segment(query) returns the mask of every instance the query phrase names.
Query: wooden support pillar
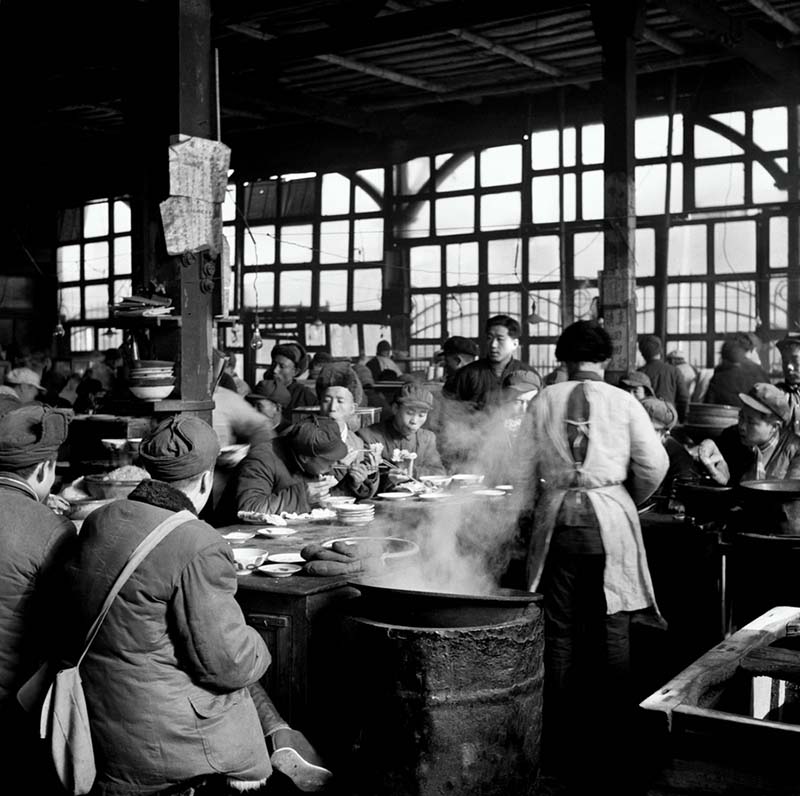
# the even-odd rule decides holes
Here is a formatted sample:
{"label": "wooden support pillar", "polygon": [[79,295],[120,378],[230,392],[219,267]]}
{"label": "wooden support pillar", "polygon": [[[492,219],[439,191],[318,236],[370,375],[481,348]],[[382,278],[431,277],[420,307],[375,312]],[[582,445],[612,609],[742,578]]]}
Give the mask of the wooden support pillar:
{"label": "wooden support pillar", "polygon": [[790,178],[788,196],[790,207],[788,222],[788,262],[787,285],[787,325],[789,331],[800,331],[800,217],[796,208],[800,199],[800,111],[796,106],[789,104],[789,146],[788,171]]}
{"label": "wooden support pillar", "polygon": [[593,24],[603,52],[605,159],[604,186],[604,263],[600,279],[602,307],[605,327],[611,336],[613,344],[612,360],[606,373],[606,379],[614,384],[636,362],[635,258],[634,254],[636,221],[635,214],[634,147],[636,101],[635,36],[641,24],[641,0],[621,0],[611,9],[607,3],[594,0],[592,7]]}

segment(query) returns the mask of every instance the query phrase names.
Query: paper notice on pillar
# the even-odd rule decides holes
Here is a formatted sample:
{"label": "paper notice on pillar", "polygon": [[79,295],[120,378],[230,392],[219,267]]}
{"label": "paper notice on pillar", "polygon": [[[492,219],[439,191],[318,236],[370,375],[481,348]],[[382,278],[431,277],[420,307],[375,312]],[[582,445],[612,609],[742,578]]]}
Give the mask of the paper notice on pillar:
{"label": "paper notice on pillar", "polygon": [[168,255],[176,255],[207,250],[215,257],[221,250],[221,227],[218,220],[219,208],[218,204],[182,196],[172,196],[160,203],[160,210]]}
{"label": "paper notice on pillar", "polygon": [[231,149],[220,142],[194,137],[181,136],[179,141],[170,145],[169,156],[170,195],[223,203],[225,196]]}

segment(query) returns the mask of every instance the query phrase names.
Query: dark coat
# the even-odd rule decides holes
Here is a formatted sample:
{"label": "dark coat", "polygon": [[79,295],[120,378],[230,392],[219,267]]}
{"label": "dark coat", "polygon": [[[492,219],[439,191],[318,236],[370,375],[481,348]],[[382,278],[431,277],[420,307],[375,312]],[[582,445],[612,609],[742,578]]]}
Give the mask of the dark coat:
{"label": "dark coat", "polygon": [[[152,793],[202,775],[223,774],[235,782],[261,782],[271,771],[258,714],[246,687],[263,677],[271,658],[260,633],[247,625],[236,599],[237,575],[230,547],[215,529],[200,520],[191,520],[176,528],[147,556],[119,593],[81,667],[98,766],[97,796]],[[77,552],[67,570],[71,596],[73,657],[115,579],[132,551],[155,526],[189,503],[180,491],[160,482],[146,481],[127,498],[118,500],[93,512],[83,523]]]}
{"label": "dark coat", "polygon": [[757,364],[749,360],[744,360],[738,363],[723,360],[714,370],[704,399],[704,403],[734,406],[741,406],[741,401],[738,396],[739,392],[747,394],[756,383],[770,382],[769,375]]}
{"label": "dark coat", "polygon": [[59,579],[63,563],[77,537],[74,524],[40,503],[35,493],[27,484],[14,474],[2,473],[0,477],[0,506],[3,512],[0,527],[0,716],[7,716],[7,705],[16,699],[16,692],[46,658],[59,626],[57,611],[62,602]]}
{"label": "dark coat", "polygon": [[293,412],[296,408],[318,406],[318,400],[314,391],[310,388],[295,379],[287,387],[290,397],[290,401],[283,409],[282,413],[285,427],[293,422]]}
{"label": "dark coat", "polygon": [[458,370],[452,382],[448,384],[448,394],[464,402],[468,402],[476,409],[480,410],[488,406],[503,404],[502,386],[507,376],[517,371],[523,370],[536,372],[534,368],[518,360],[512,358],[506,366],[500,377],[494,375],[491,364],[487,358],[481,358],[466,365]]}
{"label": "dark coat", "polygon": [[681,372],[674,366],[660,359],[656,359],[649,362],[638,369],[649,377],[655,396],[671,403],[676,407],[679,423],[684,422],[688,410],[689,398],[688,388]]}

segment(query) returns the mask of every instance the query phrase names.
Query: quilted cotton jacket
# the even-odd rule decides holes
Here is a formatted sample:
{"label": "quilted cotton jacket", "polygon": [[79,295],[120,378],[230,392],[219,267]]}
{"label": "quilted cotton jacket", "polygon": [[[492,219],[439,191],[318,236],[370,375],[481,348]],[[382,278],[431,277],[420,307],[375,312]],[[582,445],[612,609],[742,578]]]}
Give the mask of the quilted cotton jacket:
{"label": "quilted cotton jacket", "polygon": [[[247,625],[234,596],[238,581],[230,548],[215,529],[200,520],[190,520],[174,530],[145,559],[122,588],[81,667],[98,767],[97,793],[101,796],[153,793],[205,774],[225,774],[234,786],[246,788],[265,781],[271,770],[257,712],[246,687],[263,676],[271,659],[259,632]],[[78,648],[130,553],[154,527],[187,503],[182,494],[161,482],[145,482],[127,499],[118,500],[90,514],[82,526],[78,551],[67,569],[74,623],[71,627],[74,650]]]}

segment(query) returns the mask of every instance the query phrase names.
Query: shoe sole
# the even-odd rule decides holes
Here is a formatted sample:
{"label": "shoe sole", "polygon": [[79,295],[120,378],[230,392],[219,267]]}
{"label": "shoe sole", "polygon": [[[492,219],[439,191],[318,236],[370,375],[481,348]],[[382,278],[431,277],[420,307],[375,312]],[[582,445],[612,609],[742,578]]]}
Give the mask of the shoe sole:
{"label": "shoe sole", "polygon": [[315,792],[324,789],[333,777],[332,772],[325,768],[311,763],[306,760],[294,749],[287,747],[283,747],[274,751],[270,758],[273,768],[291,779],[297,788],[304,792]]}

